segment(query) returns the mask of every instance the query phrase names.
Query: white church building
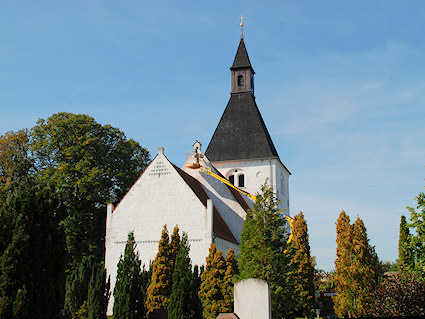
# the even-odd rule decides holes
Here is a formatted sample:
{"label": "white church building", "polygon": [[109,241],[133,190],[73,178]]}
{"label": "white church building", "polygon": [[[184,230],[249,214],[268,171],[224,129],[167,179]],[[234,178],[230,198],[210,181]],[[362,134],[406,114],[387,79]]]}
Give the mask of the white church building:
{"label": "white church building", "polygon": [[[237,254],[240,241],[240,235],[247,211],[254,204],[250,198],[202,170],[191,165],[197,162],[204,168],[225,178],[232,184],[251,194],[257,194],[266,180],[273,187],[281,209],[289,216],[289,199],[288,180],[291,172],[281,162],[255,101],[254,90],[254,73],[242,37],[231,69],[231,97],[204,155],[200,143],[196,141],[193,152],[181,169],[168,160],[161,146],[156,156],[117,206],[107,205],[105,266],[111,278],[111,292],[115,286],[118,262],[124,250],[129,231],[133,231],[142,263],[147,266],[155,258],[163,226],[166,224],[170,233],[176,224],[182,232],[187,232],[190,246],[190,256],[193,264],[200,265],[205,264],[212,241],[225,254],[232,247]],[[112,315],[113,296],[111,296],[107,313]]]}

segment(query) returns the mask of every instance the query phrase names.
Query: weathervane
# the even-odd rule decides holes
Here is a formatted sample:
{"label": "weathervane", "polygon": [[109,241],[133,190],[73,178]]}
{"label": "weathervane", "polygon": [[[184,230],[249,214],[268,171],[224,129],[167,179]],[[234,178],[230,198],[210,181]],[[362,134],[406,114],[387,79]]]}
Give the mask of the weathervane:
{"label": "weathervane", "polygon": [[245,19],[245,17],[243,17],[242,13],[241,16],[239,19],[241,20],[240,24],[241,28],[241,38],[243,38],[243,27],[244,23],[243,25],[243,19]]}

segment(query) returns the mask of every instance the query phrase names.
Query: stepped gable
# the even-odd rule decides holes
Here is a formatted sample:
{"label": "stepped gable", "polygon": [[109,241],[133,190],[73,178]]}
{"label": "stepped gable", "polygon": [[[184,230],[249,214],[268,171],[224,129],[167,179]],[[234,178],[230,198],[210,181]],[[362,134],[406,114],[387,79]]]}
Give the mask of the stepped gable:
{"label": "stepped gable", "polygon": [[230,99],[205,153],[211,162],[231,160],[257,159],[264,158],[279,158],[279,157],[263,119],[256,104],[254,96],[250,92],[242,93],[232,94]]}

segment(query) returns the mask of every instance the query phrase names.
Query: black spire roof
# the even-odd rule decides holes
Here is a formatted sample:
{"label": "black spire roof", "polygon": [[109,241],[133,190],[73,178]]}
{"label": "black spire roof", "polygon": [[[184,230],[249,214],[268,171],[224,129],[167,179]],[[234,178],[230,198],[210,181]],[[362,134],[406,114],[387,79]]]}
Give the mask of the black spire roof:
{"label": "black spire roof", "polygon": [[243,38],[241,38],[236,55],[232,66],[230,69],[232,70],[240,68],[251,68],[254,74],[255,74],[254,70],[252,68],[247,52],[244,42]]}
{"label": "black spire roof", "polygon": [[266,158],[279,158],[276,150],[263,120],[255,101],[254,96],[249,92],[241,93],[232,94],[227,106],[217,127],[205,153],[211,162],[231,160],[253,159]]}
{"label": "black spire roof", "polygon": [[[255,101],[253,90],[249,92],[243,90],[239,91],[232,91],[230,99],[211,140],[205,153],[211,162],[231,160],[239,160],[269,158],[279,158],[276,150]],[[232,76],[232,81],[244,70],[249,69],[254,72],[250,63],[246,48],[242,37],[241,38],[234,62],[231,68]],[[253,87],[253,79],[251,73],[251,84]]]}

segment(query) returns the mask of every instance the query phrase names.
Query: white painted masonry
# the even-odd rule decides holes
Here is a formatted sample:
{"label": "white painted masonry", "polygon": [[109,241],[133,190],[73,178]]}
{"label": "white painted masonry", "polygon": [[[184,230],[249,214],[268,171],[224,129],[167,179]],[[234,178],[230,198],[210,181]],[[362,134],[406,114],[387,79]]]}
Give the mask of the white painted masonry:
{"label": "white painted masonry", "polygon": [[[238,242],[241,230],[246,212],[234,198],[226,186],[216,180],[212,181],[209,177],[205,178],[197,171],[185,168],[192,176],[197,177],[208,197],[205,206],[197,195],[182,177],[175,166],[171,164],[164,154],[164,149],[160,148],[158,154],[139,178],[115,209],[108,204],[107,213],[105,265],[108,273],[111,277],[111,292],[115,286],[118,261],[124,250],[129,231],[133,231],[137,245],[137,251],[146,268],[156,255],[163,225],[167,225],[170,234],[176,224],[182,232],[187,232],[190,246],[190,257],[194,265],[205,265],[211,243],[215,242],[217,247],[225,256],[229,248],[233,248],[238,253],[238,244],[220,237],[213,232],[214,218],[214,208],[217,210]],[[107,313],[112,314],[114,299],[111,295]]]}
{"label": "white painted masonry", "polygon": [[[265,159],[242,160],[234,161],[227,161],[213,162],[212,165],[224,176],[228,178],[230,174],[234,174],[235,170],[243,172],[245,176],[245,186],[240,188],[254,195],[261,192],[261,187],[266,181],[268,178],[268,184],[272,186],[278,201],[279,201],[279,209],[283,209],[285,214],[289,216],[289,179],[290,173],[280,161],[278,158],[269,158]],[[253,204],[245,195],[246,202]]]}

